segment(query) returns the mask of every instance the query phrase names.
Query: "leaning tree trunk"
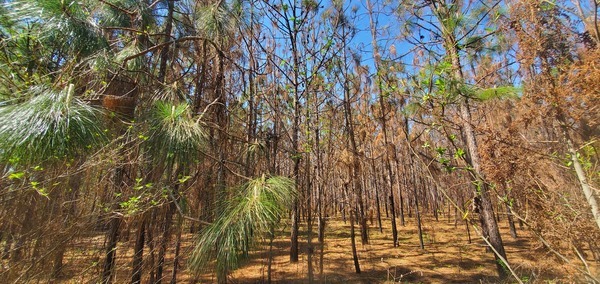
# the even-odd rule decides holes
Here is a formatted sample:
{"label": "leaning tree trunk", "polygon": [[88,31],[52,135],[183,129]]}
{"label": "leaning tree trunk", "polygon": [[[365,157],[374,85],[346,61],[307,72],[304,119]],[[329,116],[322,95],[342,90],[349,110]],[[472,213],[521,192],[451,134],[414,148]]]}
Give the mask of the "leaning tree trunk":
{"label": "leaning tree trunk", "polygon": [[586,175],[580,162],[579,163],[578,154],[573,144],[573,142],[569,134],[565,121],[564,116],[559,111],[558,119],[562,132],[564,138],[566,142],[567,150],[571,158],[572,164],[574,168],[585,198],[587,202],[590,207],[593,217],[599,229],[600,229],[600,211],[593,191],[588,183]]}
{"label": "leaning tree trunk", "polygon": [[[466,161],[469,165],[473,180],[476,187],[475,192],[480,201],[479,208],[483,230],[488,236],[488,240],[491,246],[495,251],[494,255],[496,260],[497,271],[500,277],[504,278],[508,275],[503,260],[507,262],[507,259],[499,229],[494,214],[491,193],[480,165],[480,161],[475,133],[472,125],[471,112],[469,106],[469,102],[467,97],[462,97],[459,107],[462,123],[462,129],[466,142],[467,150]],[[458,44],[454,35],[450,32],[444,33],[444,41],[447,52],[450,58],[454,79],[460,82],[464,82],[464,78],[460,61],[458,50]],[[456,90],[459,95],[463,95],[460,90]]]}

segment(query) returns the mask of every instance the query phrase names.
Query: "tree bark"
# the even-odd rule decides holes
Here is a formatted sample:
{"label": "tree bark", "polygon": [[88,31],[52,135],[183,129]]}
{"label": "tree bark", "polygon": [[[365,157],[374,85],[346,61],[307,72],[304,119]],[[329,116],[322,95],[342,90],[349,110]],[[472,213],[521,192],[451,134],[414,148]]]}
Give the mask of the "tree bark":
{"label": "tree bark", "polygon": [[574,168],[585,198],[587,202],[590,207],[592,215],[599,229],[600,229],[600,212],[596,198],[593,191],[588,183],[586,175],[579,161],[578,154],[573,144],[573,142],[570,136],[564,119],[560,113],[558,118],[561,128],[563,136],[566,141],[567,150],[571,158],[572,164]]}
{"label": "tree bark", "polygon": [[112,283],[112,278],[114,267],[116,260],[116,250],[117,242],[119,234],[119,227],[121,222],[121,218],[117,216],[113,216],[110,220],[109,227],[107,244],[106,251],[106,257],[103,268],[102,279],[102,284],[108,284]]}
{"label": "tree bark", "polygon": [[[471,112],[469,108],[469,102],[467,97],[464,97],[460,90],[456,90],[459,95],[463,96],[459,106],[462,123],[462,131],[466,140],[467,149],[466,154],[466,161],[469,165],[471,174],[476,187],[475,190],[476,196],[480,198],[479,208],[484,235],[488,233],[489,242],[497,253],[494,254],[496,260],[497,272],[501,278],[508,276],[505,266],[501,259],[507,260],[502,240],[494,214],[491,194],[483,172],[480,166],[477,143],[474,130],[472,125]],[[447,31],[444,35],[444,44],[451,61],[454,78],[460,82],[465,82],[460,61],[458,50],[458,44],[452,32]]]}
{"label": "tree bark", "polygon": [[143,252],[145,241],[145,236],[146,222],[144,216],[140,224],[138,229],[136,241],[134,249],[134,254],[132,262],[132,273],[131,284],[137,284],[141,283],[142,270],[143,258]]}
{"label": "tree bark", "polygon": [[[167,12],[167,17],[165,20],[165,28],[163,42],[165,43],[171,41],[171,36],[173,23],[174,3],[175,0],[167,0],[168,9]],[[166,44],[162,49],[160,55],[160,63],[158,77],[158,81],[165,84],[166,76],[166,71],[169,53],[170,44]]]}

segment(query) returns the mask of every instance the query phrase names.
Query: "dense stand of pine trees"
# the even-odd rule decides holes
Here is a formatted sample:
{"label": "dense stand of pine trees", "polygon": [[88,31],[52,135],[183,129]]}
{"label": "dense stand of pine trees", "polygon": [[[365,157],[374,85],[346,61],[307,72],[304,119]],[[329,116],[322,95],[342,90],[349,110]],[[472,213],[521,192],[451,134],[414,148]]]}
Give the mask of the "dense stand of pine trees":
{"label": "dense stand of pine trees", "polygon": [[[365,3],[301,1],[85,0],[3,1],[0,11],[0,226],[1,278],[16,282],[82,277],[98,282],[175,283],[181,271],[202,272],[208,265],[222,283],[257,241],[272,245],[276,226],[289,223],[291,263],[306,253],[308,282],[321,278],[326,223],[335,216],[349,222],[355,273],[362,272],[356,243],[369,244],[369,230],[383,230],[383,222],[391,222],[390,248],[399,246],[398,228],[411,218],[417,221],[421,250],[424,246],[421,222],[427,217],[452,220],[470,238],[483,238],[496,262],[500,278],[515,276],[501,239],[519,236],[517,229],[530,231],[549,250],[562,258],[565,251],[588,252],[600,261],[599,161],[600,115],[600,31],[598,1],[402,1],[394,3],[372,0]],[[65,258],[79,255],[94,260],[87,266],[65,269]],[[118,259],[130,256],[127,278],[116,274]],[[190,252],[181,249],[186,234],[194,234],[194,249]],[[500,235],[497,222],[509,222],[510,236]],[[580,277],[598,282],[584,267]],[[299,240],[306,240],[308,249],[299,248]]]}

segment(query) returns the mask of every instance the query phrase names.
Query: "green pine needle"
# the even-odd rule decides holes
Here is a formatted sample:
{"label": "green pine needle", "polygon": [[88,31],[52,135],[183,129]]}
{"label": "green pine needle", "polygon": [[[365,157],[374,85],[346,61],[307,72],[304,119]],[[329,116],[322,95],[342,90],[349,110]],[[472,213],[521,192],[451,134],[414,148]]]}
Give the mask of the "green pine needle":
{"label": "green pine needle", "polygon": [[106,140],[101,124],[100,111],[90,106],[77,98],[72,97],[73,87],[57,92],[47,87],[38,86],[28,90],[26,96],[33,97],[29,100],[21,103],[7,105],[0,107],[0,121],[4,122],[0,126],[0,161],[17,161],[28,165],[52,161],[62,161],[80,156],[103,144]]}
{"label": "green pine needle", "polygon": [[237,189],[233,199],[226,203],[215,221],[201,232],[189,262],[191,270],[200,271],[205,268],[212,260],[216,260],[216,271],[227,271],[237,268],[240,260],[247,254],[247,250],[255,243],[257,238],[265,237],[284,216],[296,196],[294,183],[291,179],[277,176],[268,178],[263,175],[262,177],[252,180]]}
{"label": "green pine needle", "polygon": [[200,151],[206,140],[206,134],[199,121],[193,119],[190,109],[188,104],[184,103],[176,105],[168,102],[157,101],[150,114],[149,123],[150,134],[145,142],[146,149],[153,149],[147,153],[152,153],[152,159],[158,162],[187,163],[193,162],[194,157],[198,157]]}

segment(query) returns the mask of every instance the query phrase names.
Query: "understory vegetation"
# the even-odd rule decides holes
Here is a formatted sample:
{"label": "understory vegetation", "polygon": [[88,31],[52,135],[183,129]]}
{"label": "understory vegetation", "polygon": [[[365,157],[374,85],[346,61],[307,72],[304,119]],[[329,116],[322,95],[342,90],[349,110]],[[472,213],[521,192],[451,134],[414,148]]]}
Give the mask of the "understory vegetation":
{"label": "understory vegetation", "polygon": [[480,0],[366,1],[262,0],[4,0],[0,6],[0,279],[7,283],[67,283],[334,282],[383,283],[402,282],[600,282],[600,3],[596,0]]}

